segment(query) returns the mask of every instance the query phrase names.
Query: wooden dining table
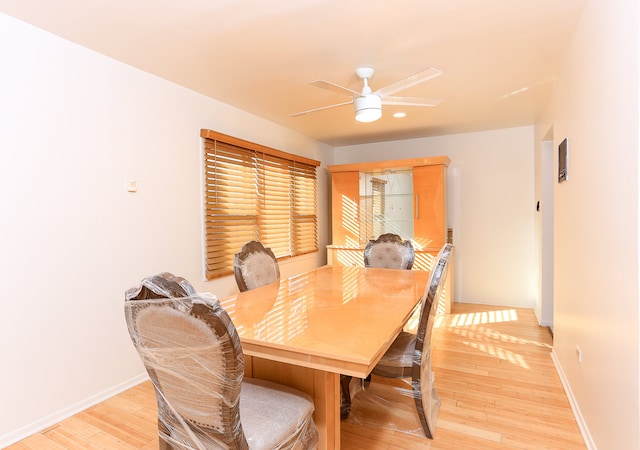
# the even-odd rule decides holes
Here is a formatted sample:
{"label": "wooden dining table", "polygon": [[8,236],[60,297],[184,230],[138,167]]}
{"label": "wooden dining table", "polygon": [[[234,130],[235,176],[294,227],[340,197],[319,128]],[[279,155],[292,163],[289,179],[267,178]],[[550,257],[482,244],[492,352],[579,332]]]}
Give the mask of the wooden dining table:
{"label": "wooden dining table", "polygon": [[296,388],[311,395],[315,405],[314,419],[320,436],[318,449],[340,449],[340,374],[363,378],[367,376],[400,332],[415,310],[424,291],[429,277],[429,271],[384,269],[326,265],[313,270],[221,300],[221,304],[229,314],[238,332],[245,357],[245,376],[270,380]]}

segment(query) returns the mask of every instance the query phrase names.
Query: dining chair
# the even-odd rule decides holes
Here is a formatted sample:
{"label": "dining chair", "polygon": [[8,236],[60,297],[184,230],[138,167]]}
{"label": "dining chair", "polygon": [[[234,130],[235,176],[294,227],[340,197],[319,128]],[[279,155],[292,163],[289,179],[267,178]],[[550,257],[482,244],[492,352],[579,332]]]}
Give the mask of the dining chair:
{"label": "dining chair", "polygon": [[403,331],[395,340],[372,371],[374,375],[390,378],[412,378],[411,386],[416,407],[423,430],[427,438],[433,439],[434,430],[440,405],[440,400],[435,387],[431,363],[431,337],[434,322],[446,277],[450,257],[453,250],[453,245],[448,243],[443,246],[438,255],[424,294],[421,300],[421,309],[418,327],[416,334]]}
{"label": "dining chair", "polygon": [[415,251],[412,243],[408,240],[403,240],[399,235],[391,233],[386,233],[381,235],[375,240],[369,240],[365,247],[364,254],[364,263],[365,267],[387,268],[398,269],[411,269],[415,259]]}
{"label": "dining chair", "polygon": [[279,279],[280,275],[278,261],[270,248],[266,248],[258,241],[252,240],[243,245],[240,252],[236,253],[234,261],[234,276],[239,289],[242,292],[275,282]]}
{"label": "dining chair", "polygon": [[[392,233],[381,234],[376,240],[369,240],[364,251],[364,267],[398,269],[411,269],[415,259],[415,251],[413,246],[409,240],[403,240],[399,235]],[[350,384],[353,377],[346,375],[341,375],[340,379],[341,391],[341,419],[344,420],[349,416],[351,405]],[[368,376],[363,382],[369,382],[371,376]]]}
{"label": "dining chair", "polygon": [[125,294],[125,315],[130,336],[150,378],[156,394],[158,417],[159,448],[163,450],[176,449],[238,449],[313,449],[317,447],[318,432],[312,417],[315,405],[308,395],[292,388],[267,381],[244,377],[244,359],[240,340],[231,319],[214,296],[196,293],[187,281],[166,272],[144,279],[139,286],[127,290]]}

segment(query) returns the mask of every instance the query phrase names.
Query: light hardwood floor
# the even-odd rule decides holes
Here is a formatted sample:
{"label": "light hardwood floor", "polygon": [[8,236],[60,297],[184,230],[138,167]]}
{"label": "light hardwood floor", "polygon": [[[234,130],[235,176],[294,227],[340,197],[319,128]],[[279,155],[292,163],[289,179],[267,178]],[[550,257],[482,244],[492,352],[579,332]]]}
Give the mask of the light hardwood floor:
{"label": "light hardwood floor", "polygon": [[[342,423],[341,446],[346,450],[450,449],[455,450],[479,449],[582,449],[586,448],[550,356],[552,338],[547,328],[539,327],[532,310],[454,303],[450,314],[436,322],[432,339],[432,356],[436,387],[442,402],[433,442],[413,433],[354,423],[353,417]],[[146,382],[7,448],[11,450],[38,449],[158,449],[155,397],[150,382]],[[382,389],[388,381],[374,378],[370,385]],[[369,417],[367,424],[373,424],[379,418]]]}

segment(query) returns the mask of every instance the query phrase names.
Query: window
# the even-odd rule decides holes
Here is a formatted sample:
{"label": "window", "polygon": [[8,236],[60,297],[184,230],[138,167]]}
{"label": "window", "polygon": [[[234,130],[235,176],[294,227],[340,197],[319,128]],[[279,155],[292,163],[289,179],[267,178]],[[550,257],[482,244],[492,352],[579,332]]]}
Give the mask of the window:
{"label": "window", "polygon": [[204,139],[206,278],[210,279],[233,273],[234,256],[247,241],[258,240],[271,249],[277,258],[290,257],[318,251],[317,224],[317,196],[316,169],[320,162],[245,141],[208,130],[201,130],[201,135]]}

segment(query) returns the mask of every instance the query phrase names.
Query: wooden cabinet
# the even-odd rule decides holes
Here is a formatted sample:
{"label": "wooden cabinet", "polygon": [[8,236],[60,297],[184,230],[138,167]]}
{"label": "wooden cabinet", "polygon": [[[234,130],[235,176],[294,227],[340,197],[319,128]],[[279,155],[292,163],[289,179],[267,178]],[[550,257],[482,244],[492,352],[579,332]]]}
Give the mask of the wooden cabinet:
{"label": "wooden cabinet", "polygon": [[332,174],[332,242],[338,242],[343,246],[359,247],[359,206],[360,202],[359,189],[359,171],[347,171],[345,172],[337,172]]}
{"label": "wooden cabinet", "polygon": [[[363,249],[369,239],[374,239],[383,232],[394,232],[406,239],[411,239],[417,250],[437,253],[447,240],[447,184],[446,171],[450,160],[446,157],[432,157],[402,160],[398,160],[329,166],[332,176],[332,247]],[[396,194],[387,190],[386,194],[378,192],[382,200],[371,199],[370,191],[363,195],[364,178],[376,179],[378,184],[386,184],[389,176],[401,172],[409,175],[412,179],[413,192]],[[371,205],[385,204],[385,194],[388,212],[370,211]],[[369,223],[377,219],[383,225]],[[399,210],[403,216],[398,218]],[[411,227],[406,226],[407,221]]]}
{"label": "wooden cabinet", "polygon": [[[327,262],[331,265],[364,265],[364,248],[369,239],[375,239],[383,232],[394,232],[404,238],[412,240],[415,250],[414,270],[431,270],[435,262],[435,257],[447,240],[448,227],[447,216],[447,168],[450,161],[448,157],[435,157],[328,166],[332,176],[332,244],[327,247]],[[452,255],[444,291],[438,311],[448,313],[453,298],[454,260]],[[406,178],[397,184],[403,187],[394,190],[388,174],[400,174]],[[378,189],[368,189],[374,183]],[[382,224],[371,224],[377,220],[381,220]],[[412,180],[408,183],[406,177]]]}
{"label": "wooden cabinet", "polygon": [[413,179],[415,203],[414,212],[414,242],[420,249],[438,251],[445,244],[447,235],[447,213],[446,190],[446,166],[442,164],[434,165],[417,166],[413,168]]}

